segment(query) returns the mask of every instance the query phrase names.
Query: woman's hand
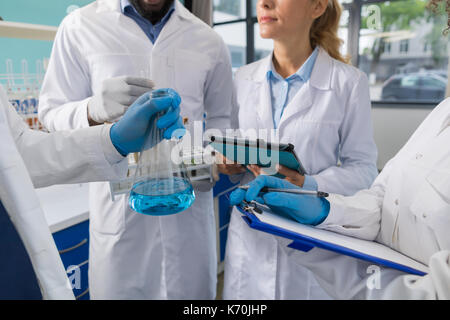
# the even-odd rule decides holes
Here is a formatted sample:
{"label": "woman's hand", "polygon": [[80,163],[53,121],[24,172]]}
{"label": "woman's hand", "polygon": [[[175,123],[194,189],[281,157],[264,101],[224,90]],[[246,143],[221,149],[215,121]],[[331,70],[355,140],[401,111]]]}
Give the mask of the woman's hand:
{"label": "woman's hand", "polygon": [[302,175],[298,172],[281,165],[277,165],[278,174],[279,173],[285,176],[285,180],[291,183],[300,187],[303,187],[305,180],[305,176]]}
{"label": "woman's hand", "polygon": [[[302,175],[296,171],[281,165],[277,165],[277,172],[285,176],[285,180],[291,183],[300,187],[303,187],[305,180],[305,176]],[[257,177],[260,175],[265,175],[264,169],[260,167],[257,165],[248,165],[247,168]]]}
{"label": "woman's hand", "polygon": [[281,192],[260,192],[265,187],[279,189],[298,189],[297,187],[283,179],[276,178],[271,176],[261,175],[248,184],[249,189],[245,190],[238,188],[231,193],[230,198],[230,205],[240,205],[244,200],[248,202],[255,201],[266,205],[270,207],[272,211],[284,217],[290,217],[300,223],[310,225],[317,225],[323,222],[328,216],[330,209],[330,204],[326,199],[315,196],[307,195],[292,194]]}
{"label": "woman's hand", "polygon": [[216,163],[218,171],[223,174],[229,175],[233,175],[243,173],[246,171],[245,167],[240,164],[239,164],[228,159],[221,154],[220,153],[216,153]]}

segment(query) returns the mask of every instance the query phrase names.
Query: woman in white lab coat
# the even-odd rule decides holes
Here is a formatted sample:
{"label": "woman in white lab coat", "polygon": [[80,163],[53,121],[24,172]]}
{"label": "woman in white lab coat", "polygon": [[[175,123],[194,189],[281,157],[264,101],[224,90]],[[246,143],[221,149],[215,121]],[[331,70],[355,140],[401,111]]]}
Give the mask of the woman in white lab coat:
{"label": "woman in white lab coat", "polygon": [[[263,197],[264,203],[274,209],[291,212],[297,221],[314,220],[318,217],[323,221],[315,227],[367,240],[375,240],[429,267],[426,276],[411,275],[391,268],[373,268],[372,263],[317,248],[305,253],[300,252],[292,257],[292,262],[310,269],[320,284],[331,296],[341,299],[450,299],[450,127],[450,97],[434,109],[395,157],[389,161],[370,189],[363,190],[350,197],[332,194],[327,198],[329,206],[322,218],[325,204],[312,197],[279,193],[270,193]],[[262,187],[280,184],[280,179],[260,176],[252,183],[257,189],[251,188],[244,195],[240,190],[232,195],[233,201],[240,203],[243,196],[249,201]],[[279,198],[283,198],[282,210],[274,201]],[[291,184],[284,183],[284,187],[291,188]]]}
{"label": "woman in white lab coat", "polygon": [[[300,186],[346,195],[351,195],[370,186],[377,175],[376,164],[377,151],[373,138],[368,82],[365,75],[354,67],[349,66],[339,52],[340,40],[336,37],[341,10],[337,0],[259,0],[257,6],[258,18],[262,37],[275,39],[273,55],[237,70],[235,81],[237,103],[238,129],[277,129],[280,143],[292,143],[307,172],[306,177],[281,167],[280,172],[290,181]],[[234,208],[229,227],[225,263],[224,299],[319,299],[328,298],[307,269],[295,262],[296,250],[287,248],[287,240],[250,229]],[[234,176],[243,170],[238,165],[220,165],[218,170]],[[253,174],[259,175],[259,168],[252,167]],[[287,94],[284,86],[290,87]],[[248,178],[243,178],[240,182],[246,182]]]}
{"label": "woman in white lab coat", "polygon": [[[39,283],[44,299],[74,299],[70,284],[47,224],[34,188],[43,187],[55,184],[78,183],[85,182],[115,180],[125,177],[128,167],[126,159],[118,150],[118,146],[127,152],[135,152],[145,139],[148,126],[147,117],[162,109],[153,109],[154,104],[142,103],[147,99],[141,97],[123,119],[117,123],[114,130],[111,125],[106,125],[72,131],[49,133],[31,130],[8,102],[6,94],[0,85],[0,201],[5,208],[20,236],[28,253]],[[167,124],[175,124],[171,129],[182,128],[180,116],[175,112]],[[126,133],[133,131],[132,136]]]}

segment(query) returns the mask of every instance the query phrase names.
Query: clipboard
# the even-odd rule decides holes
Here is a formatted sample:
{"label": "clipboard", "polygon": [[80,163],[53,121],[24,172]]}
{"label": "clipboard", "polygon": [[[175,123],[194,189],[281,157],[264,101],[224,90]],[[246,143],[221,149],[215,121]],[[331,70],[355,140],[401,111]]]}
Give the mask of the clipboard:
{"label": "clipboard", "polygon": [[[250,140],[252,139],[244,139],[236,137],[232,137],[210,136],[210,145],[216,150],[228,159],[244,165],[256,164],[263,168],[271,167],[269,166],[279,164],[296,171],[303,175],[307,173],[294,150],[294,145],[290,144],[281,144],[266,142],[262,139]],[[285,176],[277,173],[273,176],[280,178],[285,178]],[[276,152],[276,158],[274,155]]]}
{"label": "clipboard", "polygon": [[343,235],[333,232],[316,228],[311,226],[303,225],[294,221],[280,216],[270,211],[269,207],[262,205],[258,205],[258,214],[253,208],[237,206],[238,210],[243,214],[243,218],[250,228],[261,231],[292,240],[288,247],[298,250],[307,252],[315,247],[323,249],[366,261],[379,265],[399,270],[407,273],[421,276],[426,275],[429,271],[427,266],[382,244],[372,241],[364,240]]}

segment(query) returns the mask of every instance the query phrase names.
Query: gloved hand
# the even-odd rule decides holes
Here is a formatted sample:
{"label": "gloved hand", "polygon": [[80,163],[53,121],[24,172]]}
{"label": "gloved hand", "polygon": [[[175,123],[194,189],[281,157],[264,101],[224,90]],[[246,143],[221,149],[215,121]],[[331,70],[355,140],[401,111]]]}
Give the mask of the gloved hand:
{"label": "gloved hand", "polygon": [[136,99],[145,93],[153,89],[154,85],[153,81],[143,78],[122,76],[109,79],[103,81],[102,86],[101,93],[94,95],[88,104],[88,116],[94,121],[101,124],[108,121],[112,121],[123,115],[130,105],[136,101]]}
{"label": "gloved hand", "polygon": [[151,98],[151,92],[146,93],[137,99],[118,122],[113,125],[110,130],[110,135],[112,143],[121,154],[125,156],[129,153],[142,151],[153,147],[152,143],[154,139],[148,138],[153,121],[153,116],[162,111],[167,111],[157,122],[157,127],[164,131],[162,136],[166,139],[170,139],[173,137],[181,138],[185,133],[185,129],[183,125],[179,107],[181,100],[180,96],[173,89],[160,89],[153,91],[153,93],[164,92],[168,92],[169,96],[155,98]]}
{"label": "gloved hand", "polygon": [[270,176],[265,175],[261,175],[248,184],[249,190],[237,189],[230,194],[230,204],[235,205],[240,204],[244,199],[248,202],[254,200],[260,203],[265,204],[270,207],[272,211],[281,215],[290,217],[303,224],[312,225],[317,225],[323,222],[329,214],[330,206],[329,202],[325,199],[310,195],[301,195],[284,193],[278,192],[260,193],[261,189],[265,187],[281,189],[297,189],[302,190],[299,187],[284,180]]}

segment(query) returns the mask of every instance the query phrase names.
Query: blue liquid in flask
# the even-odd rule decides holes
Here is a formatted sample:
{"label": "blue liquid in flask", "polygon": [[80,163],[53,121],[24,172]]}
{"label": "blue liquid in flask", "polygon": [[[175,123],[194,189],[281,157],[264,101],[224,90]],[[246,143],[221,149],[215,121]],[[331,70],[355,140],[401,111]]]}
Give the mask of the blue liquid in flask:
{"label": "blue liquid in flask", "polygon": [[181,178],[175,178],[171,179],[160,179],[150,180],[138,183],[132,188],[129,199],[129,206],[135,211],[142,214],[157,216],[176,214],[185,210],[191,206],[195,199],[195,195],[192,185],[187,181]]}

